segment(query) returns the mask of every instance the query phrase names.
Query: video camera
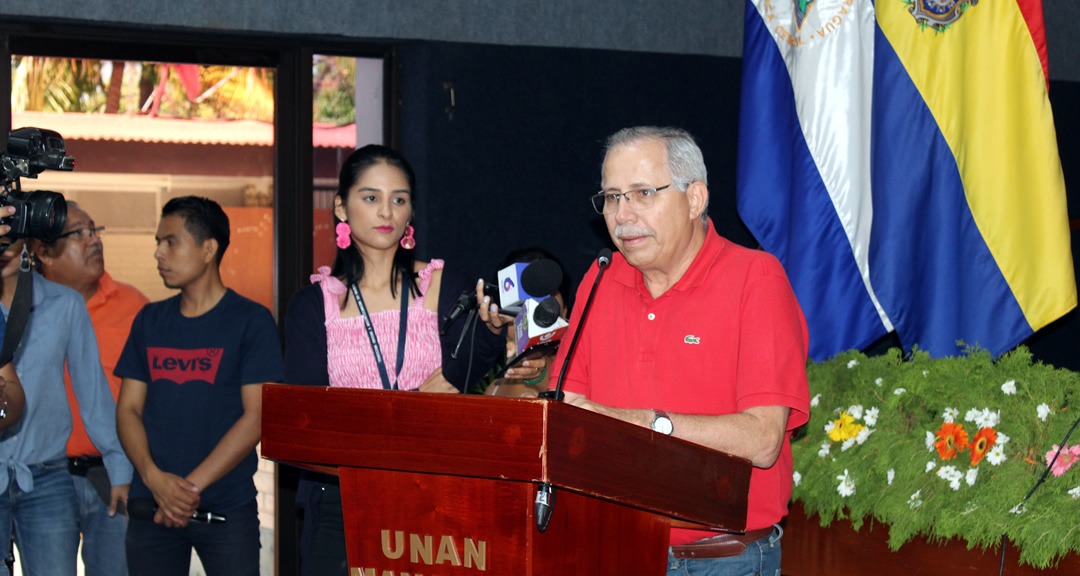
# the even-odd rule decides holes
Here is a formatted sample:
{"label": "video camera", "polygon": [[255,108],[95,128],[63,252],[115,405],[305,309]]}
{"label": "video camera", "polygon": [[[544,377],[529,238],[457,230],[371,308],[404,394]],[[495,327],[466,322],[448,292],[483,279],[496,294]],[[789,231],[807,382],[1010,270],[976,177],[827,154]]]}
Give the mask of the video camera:
{"label": "video camera", "polygon": [[12,240],[29,237],[51,242],[56,240],[64,230],[68,206],[62,194],[49,191],[22,192],[20,185],[20,177],[34,178],[45,170],[71,171],[74,167],[75,159],[67,155],[63,138],[55,131],[30,127],[26,127],[10,131],[6,151],[0,154],[0,206],[15,206],[16,212],[8,218],[0,218],[0,223],[10,226],[11,230],[5,239]]}

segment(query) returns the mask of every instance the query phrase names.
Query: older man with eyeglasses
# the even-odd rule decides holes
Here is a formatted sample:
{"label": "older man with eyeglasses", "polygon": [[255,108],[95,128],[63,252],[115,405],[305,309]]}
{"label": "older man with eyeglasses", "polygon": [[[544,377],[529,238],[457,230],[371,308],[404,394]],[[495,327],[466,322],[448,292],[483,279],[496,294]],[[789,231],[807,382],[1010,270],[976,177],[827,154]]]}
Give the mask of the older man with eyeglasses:
{"label": "older man with eyeglasses", "polygon": [[[603,217],[618,251],[597,289],[595,301],[565,376],[568,403],[750,460],[753,464],[745,534],[673,528],[670,541],[668,575],[705,574],[713,575],[780,574],[780,521],[786,513],[792,489],[791,431],[808,421],[809,395],[805,368],[808,341],[806,323],[782,267],[771,254],[734,245],[716,234],[707,215],[709,195],[706,170],[700,150],[688,132],[671,128],[639,127],[622,130],[609,138],[602,174],[602,191],[592,197],[593,206]],[[599,270],[595,264],[580,284],[580,291],[590,291]],[[562,347],[551,372],[560,373],[568,349]],[[582,307],[571,318],[570,332],[577,330]]]}
{"label": "older man with eyeglasses", "polygon": [[[112,374],[129,333],[133,319],[148,300],[136,287],[114,281],[104,268],[102,234],[106,228],[96,225],[87,212],[69,201],[65,230],[53,244],[39,243],[35,250],[40,271],[47,279],[72,288],[81,294],[86,303],[97,341],[101,361],[114,401],[118,396],[121,379]],[[111,485],[101,455],[90,440],[82,423],[70,379],[66,376],[68,398],[73,417],[73,428],[67,444],[69,471],[75,486],[80,508],[80,530],[83,540],[83,561],[88,575],[127,575],[125,544],[127,519],[117,502],[126,501],[129,484]]]}

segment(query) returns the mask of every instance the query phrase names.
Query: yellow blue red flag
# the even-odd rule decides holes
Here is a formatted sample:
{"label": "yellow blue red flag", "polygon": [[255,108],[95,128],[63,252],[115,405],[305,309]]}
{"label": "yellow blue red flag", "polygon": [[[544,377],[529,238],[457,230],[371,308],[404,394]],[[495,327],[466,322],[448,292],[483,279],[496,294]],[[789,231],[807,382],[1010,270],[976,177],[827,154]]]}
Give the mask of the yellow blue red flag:
{"label": "yellow blue red flag", "polygon": [[936,356],[955,355],[961,340],[1000,355],[1077,305],[1064,185],[1050,103],[1041,0],[747,0],[737,182],[738,212],[760,243],[783,262],[810,326],[811,356],[819,360],[850,348],[862,348],[894,329],[907,350],[916,345]]}

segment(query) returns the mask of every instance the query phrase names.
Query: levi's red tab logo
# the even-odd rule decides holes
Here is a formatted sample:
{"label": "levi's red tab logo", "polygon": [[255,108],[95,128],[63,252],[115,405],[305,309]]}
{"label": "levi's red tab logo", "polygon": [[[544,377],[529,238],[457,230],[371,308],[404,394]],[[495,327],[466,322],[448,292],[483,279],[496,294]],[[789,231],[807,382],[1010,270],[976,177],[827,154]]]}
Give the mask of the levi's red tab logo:
{"label": "levi's red tab logo", "polygon": [[219,348],[212,348],[189,350],[166,348],[148,348],[147,352],[150,370],[151,380],[169,380],[181,385],[193,381],[205,381],[213,385],[219,366],[223,350]]}

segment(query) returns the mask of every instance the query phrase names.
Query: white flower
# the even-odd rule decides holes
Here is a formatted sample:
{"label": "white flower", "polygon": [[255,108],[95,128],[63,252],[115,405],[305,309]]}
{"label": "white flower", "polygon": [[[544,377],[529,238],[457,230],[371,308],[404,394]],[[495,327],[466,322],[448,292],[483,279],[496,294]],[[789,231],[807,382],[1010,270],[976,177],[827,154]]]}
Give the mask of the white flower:
{"label": "white flower", "polygon": [[929,472],[932,470],[936,467],[936,463],[934,461],[930,461],[926,464],[925,471],[925,472]]}
{"label": "white flower", "polygon": [[935,433],[927,430],[925,440],[926,447],[929,452],[933,452],[935,448],[936,437]]}
{"label": "white flower", "polygon": [[853,368],[859,364],[858,360],[854,359],[853,359],[848,362],[847,366],[849,369]]}
{"label": "white flower", "polygon": [[1037,415],[1041,421],[1046,422],[1047,418],[1051,413],[1051,409],[1045,402],[1037,406]]}
{"label": "white flower", "polygon": [[893,391],[894,395],[899,396],[906,392],[905,388],[899,387],[901,388],[897,388]]}
{"label": "white flower", "polygon": [[817,394],[811,399],[810,403],[810,407],[817,407],[821,398],[822,394]]}
{"label": "white flower", "polygon": [[978,468],[972,468],[967,471],[965,478],[966,483],[970,486],[972,486],[975,484],[978,472]]}
{"label": "white flower", "polygon": [[842,442],[841,451],[846,451],[852,447],[856,444],[856,438],[848,438]]}
{"label": "white flower", "polygon": [[887,484],[890,485],[892,484],[895,477],[895,470],[890,468],[887,472]]}
{"label": "white flower", "polygon": [[872,433],[876,430],[869,428],[864,428],[859,431],[854,439],[858,445],[862,445],[864,443],[871,433]]}
{"label": "white flower", "polygon": [[996,444],[1001,445],[1005,444],[1009,441],[1009,437],[1003,433],[999,431],[996,435]]}
{"label": "white flower", "polygon": [[963,477],[963,474],[953,465],[941,466],[936,473],[937,476],[943,479],[948,480],[959,479]]}
{"label": "white flower", "polygon": [[1001,387],[1002,392],[1007,395],[1014,395],[1017,393],[1015,380],[1007,380]]}
{"label": "white flower", "polygon": [[1004,452],[1001,444],[997,444],[987,453],[986,458],[991,465],[997,466],[1007,460],[1007,458]]}
{"label": "white flower", "polygon": [[955,491],[960,488],[961,481],[965,475],[955,468],[957,467],[949,465],[951,466],[943,466],[939,468],[936,474],[939,477],[949,482],[949,486]]}
{"label": "white flower", "polygon": [[913,510],[921,506],[924,503],[921,499],[921,489],[912,494],[908,503],[910,508]]}
{"label": "white flower", "polygon": [[992,428],[997,426],[1000,422],[1000,411],[991,411],[988,407],[981,410],[975,409],[969,410],[965,416],[965,420],[969,422],[974,422],[978,428]]}
{"label": "white flower", "polygon": [[832,431],[835,427],[836,426],[835,421],[828,421],[824,427],[824,430],[827,434]]}
{"label": "white flower", "polygon": [[955,417],[959,415],[959,410],[955,408],[951,408],[947,407],[944,411],[943,416],[942,416],[945,423],[954,423]]}
{"label": "white flower", "polygon": [[1074,499],[1080,498],[1080,486],[1078,486],[1066,492]]}
{"label": "white flower", "polygon": [[818,452],[819,457],[824,458],[828,456],[830,452],[831,444],[828,442],[824,442]]}
{"label": "white flower", "polygon": [[1013,507],[1010,511],[1010,513],[1020,515],[1026,511],[1026,507],[1023,502]]}
{"label": "white flower", "polygon": [[799,486],[802,477],[800,473],[798,471],[794,471],[793,474],[793,482],[795,487]]}
{"label": "white flower", "polygon": [[926,377],[928,376],[929,372],[928,370],[923,370],[922,373],[923,376]]}
{"label": "white flower", "polygon": [[880,377],[879,377],[875,379],[875,382],[874,382],[876,386],[881,387],[883,383],[883,379]]}
{"label": "white flower", "polygon": [[855,484],[850,477],[847,469],[845,469],[844,474],[836,477],[837,479],[841,481],[837,488],[837,490],[842,497],[846,497],[855,494]]}
{"label": "white flower", "polygon": [[863,415],[863,407],[860,405],[853,405],[848,408],[848,414],[852,416],[856,420],[862,419]]}
{"label": "white flower", "polygon": [[879,415],[879,409],[876,407],[872,407],[865,411],[864,417],[864,421],[867,426],[875,426]]}

